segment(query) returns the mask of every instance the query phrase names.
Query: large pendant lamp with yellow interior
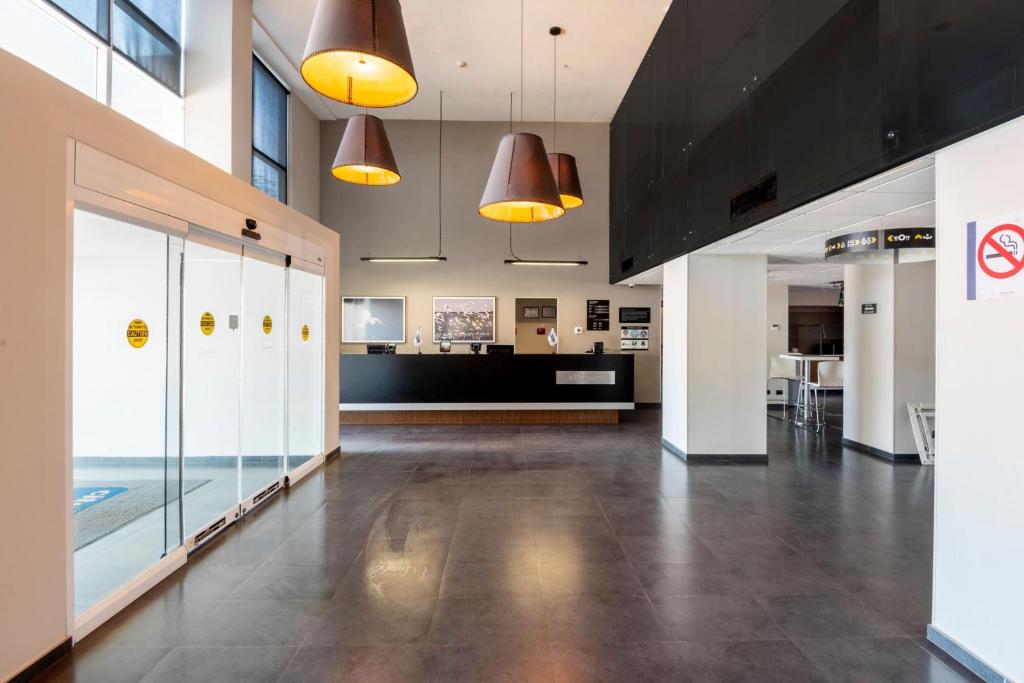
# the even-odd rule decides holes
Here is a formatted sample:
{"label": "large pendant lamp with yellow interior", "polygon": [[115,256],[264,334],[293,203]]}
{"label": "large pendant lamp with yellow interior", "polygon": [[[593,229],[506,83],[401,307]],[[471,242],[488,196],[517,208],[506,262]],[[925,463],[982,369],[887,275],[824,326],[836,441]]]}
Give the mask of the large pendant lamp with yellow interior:
{"label": "large pendant lamp with yellow interior", "polygon": [[316,8],[300,70],[304,80],[312,89],[329,98],[355,106],[376,108],[397,106],[412,101],[418,90],[399,0],[319,0]]}
{"label": "large pendant lamp with yellow interior", "polygon": [[[563,206],[567,211],[583,205],[584,201],[575,156],[554,151],[547,155]],[[557,40],[562,31],[560,27],[550,27],[549,32],[553,39],[553,126],[552,147],[557,151],[557,73],[558,69],[557,48]]]}
{"label": "large pendant lamp with yellow interior", "polygon": [[331,171],[334,177],[345,182],[370,186],[385,186],[399,183],[401,177],[382,122],[378,117],[367,114],[359,114],[348,119]]}
{"label": "large pendant lamp with yellow interior", "polygon": [[[490,174],[477,211],[482,217],[501,222],[520,223],[545,221],[560,217],[565,213],[545,150],[543,142],[539,136],[525,132],[513,133],[510,113],[510,131],[500,141]],[[521,0],[520,118],[522,122],[523,72],[523,4]]]}

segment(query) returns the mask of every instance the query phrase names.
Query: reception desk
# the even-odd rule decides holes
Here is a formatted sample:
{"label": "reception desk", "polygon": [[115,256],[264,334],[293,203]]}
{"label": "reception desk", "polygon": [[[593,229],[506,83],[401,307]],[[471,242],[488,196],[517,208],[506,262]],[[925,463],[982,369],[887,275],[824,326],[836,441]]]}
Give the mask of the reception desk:
{"label": "reception desk", "polygon": [[629,354],[541,354],[537,355],[407,354],[342,354],[340,361],[340,418],[342,424],[537,424],[613,423],[618,421],[618,411],[634,409],[634,357]]}

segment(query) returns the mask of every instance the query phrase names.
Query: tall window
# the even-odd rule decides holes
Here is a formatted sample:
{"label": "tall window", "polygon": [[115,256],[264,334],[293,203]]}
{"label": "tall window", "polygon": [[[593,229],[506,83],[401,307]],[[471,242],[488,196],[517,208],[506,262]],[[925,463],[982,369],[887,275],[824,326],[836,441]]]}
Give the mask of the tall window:
{"label": "tall window", "polygon": [[0,0],[0,47],[10,52],[177,144],[184,144],[184,101],[182,95],[183,51],[182,46],[183,0]]}
{"label": "tall window", "polygon": [[181,92],[182,55],[181,41],[182,13],[181,0],[46,0],[87,29],[131,62],[177,94]]}
{"label": "tall window", "polygon": [[254,186],[283,203],[287,202],[288,122],[288,90],[255,55],[253,61],[253,135],[252,182]]}

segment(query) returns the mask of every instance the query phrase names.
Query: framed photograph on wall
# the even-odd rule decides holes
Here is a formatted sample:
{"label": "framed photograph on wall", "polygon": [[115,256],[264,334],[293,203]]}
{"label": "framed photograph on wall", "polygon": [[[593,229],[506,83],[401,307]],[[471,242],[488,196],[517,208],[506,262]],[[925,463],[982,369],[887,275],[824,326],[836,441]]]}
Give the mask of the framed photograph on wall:
{"label": "framed photograph on wall", "polygon": [[557,318],[557,306],[542,306],[541,317],[545,319],[553,319]]}
{"label": "framed photograph on wall", "polygon": [[541,312],[539,307],[535,306],[523,306],[523,319],[539,319],[541,316]]}
{"label": "framed photograph on wall", "polygon": [[435,344],[443,340],[449,340],[455,343],[494,343],[496,331],[496,316],[495,297],[433,297],[433,340]]}
{"label": "framed photograph on wall", "polygon": [[395,344],[405,343],[405,313],[406,301],[405,297],[367,297],[345,296],[342,300],[342,343],[366,344],[389,343]]}

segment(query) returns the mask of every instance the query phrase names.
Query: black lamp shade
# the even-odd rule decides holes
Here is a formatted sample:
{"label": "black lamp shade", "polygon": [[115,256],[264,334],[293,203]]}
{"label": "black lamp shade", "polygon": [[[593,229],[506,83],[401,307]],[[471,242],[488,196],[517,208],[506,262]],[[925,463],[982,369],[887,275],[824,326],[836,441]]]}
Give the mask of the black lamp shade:
{"label": "black lamp shade", "polygon": [[360,114],[349,118],[332,169],[332,174],[340,180],[355,184],[377,186],[392,185],[399,182],[401,177],[381,119],[371,115]]}
{"label": "black lamp shade", "polygon": [[318,0],[300,71],[303,78],[310,87],[326,97],[351,105],[367,107],[389,107],[403,104],[413,99],[418,90],[399,0]]}
{"label": "black lamp shade", "polygon": [[565,209],[570,210],[583,205],[584,201],[575,158],[571,155],[563,153],[551,153],[547,155],[552,173],[556,181],[560,198]]}
{"label": "black lamp shade", "polygon": [[520,223],[544,221],[560,217],[565,213],[541,138],[531,133],[518,133],[505,135],[499,144],[490,174],[478,210],[481,216],[495,221]]}

